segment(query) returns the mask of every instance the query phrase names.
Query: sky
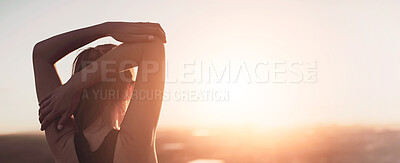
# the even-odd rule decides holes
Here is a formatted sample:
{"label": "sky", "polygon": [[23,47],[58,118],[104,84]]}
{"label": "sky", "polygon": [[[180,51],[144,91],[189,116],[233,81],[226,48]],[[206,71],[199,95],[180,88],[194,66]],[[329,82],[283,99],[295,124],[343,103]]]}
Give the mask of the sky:
{"label": "sky", "polygon": [[[261,1],[216,0],[116,1],[13,1],[2,0],[0,4],[0,69],[2,76],[0,82],[0,133],[40,130],[37,113],[38,109],[34,84],[32,60],[32,49],[35,43],[60,33],[109,21],[147,21],[160,23],[166,32],[168,42],[166,46],[167,73],[166,92],[168,98],[164,100],[159,126],[166,127],[250,126],[263,128],[289,126],[335,124],[351,125],[358,124],[399,124],[400,102],[397,98],[400,94],[400,46],[400,1],[388,0],[381,1],[365,0],[347,1],[343,0]],[[70,78],[72,61],[79,51],[78,50],[59,61],[56,65],[62,81],[66,82]],[[119,43],[110,38],[105,38],[96,41],[80,49],[104,43]],[[216,96],[205,100],[199,100],[207,91]]]}

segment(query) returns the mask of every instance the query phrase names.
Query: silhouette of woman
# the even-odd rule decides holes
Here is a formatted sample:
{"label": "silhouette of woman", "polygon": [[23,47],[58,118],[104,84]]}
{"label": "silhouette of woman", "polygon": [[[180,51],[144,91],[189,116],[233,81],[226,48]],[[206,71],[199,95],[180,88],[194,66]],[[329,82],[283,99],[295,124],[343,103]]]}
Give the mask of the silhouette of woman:
{"label": "silhouette of woman", "polygon": [[[165,76],[165,58],[164,43],[166,43],[165,33],[159,24],[155,23],[127,22],[107,22],[96,25],[68,32],[47,39],[36,44],[33,51],[33,61],[37,96],[39,103],[39,120],[41,124],[41,130],[45,130],[47,141],[57,162],[82,162],[86,163],[95,162],[123,162],[156,163],[155,136],[163,96]],[[74,61],[73,75],[66,83],[62,85],[55,66],[56,62],[73,51],[97,39],[109,36],[123,43],[117,46],[112,44],[99,45],[93,48],[89,48],[81,52]],[[136,81],[133,68],[138,66]]]}

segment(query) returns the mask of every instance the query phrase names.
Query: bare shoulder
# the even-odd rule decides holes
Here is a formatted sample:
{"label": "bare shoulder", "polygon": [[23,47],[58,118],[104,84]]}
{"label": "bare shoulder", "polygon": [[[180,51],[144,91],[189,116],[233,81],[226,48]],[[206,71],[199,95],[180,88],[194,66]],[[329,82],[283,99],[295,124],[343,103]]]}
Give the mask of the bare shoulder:
{"label": "bare shoulder", "polygon": [[55,160],[58,163],[62,163],[66,162],[71,163],[79,163],[76,153],[75,147],[74,138],[76,131],[75,126],[73,122],[73,119],[70,119],[64,126],[64,127],[61,131],[56,129],[56,123],[58,120],[53,121],[45,130],[46,136],[47,141],[52,152]]}

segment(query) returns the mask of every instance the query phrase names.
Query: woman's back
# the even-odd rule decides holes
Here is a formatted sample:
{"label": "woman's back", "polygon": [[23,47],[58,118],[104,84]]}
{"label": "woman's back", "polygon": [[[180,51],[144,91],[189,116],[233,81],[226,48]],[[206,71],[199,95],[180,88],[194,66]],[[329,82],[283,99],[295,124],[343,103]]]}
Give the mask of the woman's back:
{"label": "woman's back", "polygon": [[103,141],[97,150],[92,152],[89,143],[83,133],[84,132],[77,132],[74,137],[74,141],[76,153],[78,158],[79,162],[84,163],[103,163],[101,162],[108,163],[113,162],[116,143],[118,137],[119,131],[119,130],[112,129],[106,136],[105,136]]}

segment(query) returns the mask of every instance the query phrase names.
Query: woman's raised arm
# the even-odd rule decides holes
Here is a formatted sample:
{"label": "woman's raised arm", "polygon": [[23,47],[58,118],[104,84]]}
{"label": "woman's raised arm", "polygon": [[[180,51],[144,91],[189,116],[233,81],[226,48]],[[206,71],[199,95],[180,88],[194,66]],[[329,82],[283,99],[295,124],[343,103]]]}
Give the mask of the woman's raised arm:
{"label": "woman's raised arm", "polygon": [[[88,43],[101,37],[105,36],[101,29],[101,25],[97,25],[95,26],[89,27],[73,31],[58,35],[40,42],[35,45],[33,53],[33,63],[37,96],[38,100],[43,98],[47,94],[51,92],[62,85],[61,81],[58,75],[55,65],[54,65],[57,61],[76,49]],[[51,123],[51,127],[46,131],[46,136],[49,146],[55,157],[57,162],[61,162],[60,160],[67,162],[75,162],[77,159],[75,155],[64,155],[70,151],[75,151],[70,145],[64,145],[68,142],[73,140],[67,135],[72,135],[74,132],[74,126],[71,120],[66,121],[65,126],[63,131],[57,131],[56,127],[56,123]]]}
{"label": "woman's raised arm", "polygon": [[38,101],[42,98],[47,94],[62,84],[59,78],[58,74],[54,65],[57,61],[73,51],[95,40],[106,36],[103,24],[93,26],[76,30],[58,35],[42,41],[38,43],[34,46],[33,55],[33,61],[35,77],[36,89]]}
{"label": "woman's raised arm", "polygon": [[151,43],[147,43],[143,48],[143,52],[139,66],[134,88],[131,100],[120,128],[120,134],[117,140],[117,147],[115,152],[119,154],[122,157],[115,157],[115,161],[122,158],[130,158],[127,160],[136,160],[133,162],[153,162],[155,157],[149,157],[149,154],[155,155],[155,140],[156,130],[162,105],[165,83],[165,51],[164,46],[161,41],[154,41]]}

